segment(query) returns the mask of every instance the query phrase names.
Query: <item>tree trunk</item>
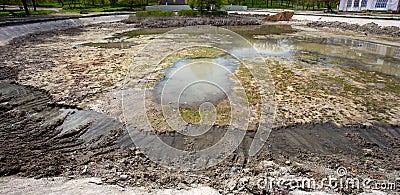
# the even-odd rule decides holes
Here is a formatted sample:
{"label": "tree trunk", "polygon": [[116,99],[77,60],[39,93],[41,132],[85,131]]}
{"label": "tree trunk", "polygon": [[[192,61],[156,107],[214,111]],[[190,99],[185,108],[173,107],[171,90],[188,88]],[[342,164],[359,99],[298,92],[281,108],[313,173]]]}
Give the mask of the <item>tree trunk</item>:
{"label": "tree trunk", "polygon": [[30,15],[29,8],[28,10],[27,0],[22,0],[23,5],[26,15]]}
{"label": "tree trunk", "polygon": [[58,0],[59,4],[60,2],[63,8],[64,6],[64,4],[62,0]]}
{"label": "tree trunk", "polygon": [[35,12],[36,10],[36,1],[35,0],[31,0],[34,10]]}
{"label": "tree trunk", "polygon": [[327,11],[331,13],[333,13],[332,6],[329,2],[327,5]]}

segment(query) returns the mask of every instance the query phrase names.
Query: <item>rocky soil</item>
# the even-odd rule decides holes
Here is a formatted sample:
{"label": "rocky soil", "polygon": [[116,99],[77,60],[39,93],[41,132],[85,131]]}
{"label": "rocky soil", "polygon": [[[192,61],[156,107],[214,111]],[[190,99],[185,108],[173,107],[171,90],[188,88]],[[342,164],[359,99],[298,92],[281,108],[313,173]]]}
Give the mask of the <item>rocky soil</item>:
{"label": "rocky soil", "polygon": [[138,27],[143,28],[157,28],[178,27],[191,26],[202,25],[225,26],[251,25],[257,25],[261,24],[261,17],[251,16],[242,16],[236,15],[238,16],[228,16],[206,17],[178,17],[180,16],[172,17],[136,17],[132,16],[128,19],[123,22],[130,24],[134,24]]}

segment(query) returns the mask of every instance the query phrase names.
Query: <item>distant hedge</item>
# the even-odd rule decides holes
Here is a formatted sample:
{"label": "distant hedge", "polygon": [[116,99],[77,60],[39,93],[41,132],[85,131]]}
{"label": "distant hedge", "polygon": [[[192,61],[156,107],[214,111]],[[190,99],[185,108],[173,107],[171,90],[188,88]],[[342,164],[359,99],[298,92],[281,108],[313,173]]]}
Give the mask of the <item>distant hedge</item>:
{"label": "distant hedge", "polygon": [[201,13],[199,11],[191,10],[180,10],[179,12],[178,10],[178,15],[181,16],[197,16]]}
{"label": "distant hedge", "polygon": [[170,16],[174,15],[174,12],[173,11],[169,11],[155,10],[148,10],[150,11],[146,11],[136,12],[136,16],[140,16],[138,17],[145,16]]}
{"label": "distant hedge", "polygon": [[227,15],[227,12],[225,11],[205,11],[201,12],[193,10],[180,10],[178,13],[179,16],[201,16],[199,15],[206,16],[222,16]]}

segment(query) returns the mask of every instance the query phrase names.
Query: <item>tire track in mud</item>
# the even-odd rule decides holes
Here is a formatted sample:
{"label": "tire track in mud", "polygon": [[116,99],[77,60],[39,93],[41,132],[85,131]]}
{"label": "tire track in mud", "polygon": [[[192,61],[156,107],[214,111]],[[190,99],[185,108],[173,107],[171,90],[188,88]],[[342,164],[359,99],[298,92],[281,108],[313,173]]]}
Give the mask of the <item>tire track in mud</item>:
{"label": "tire track in mud", "polygon": [[[0,85],[0,172],[1,176],[17,174],[23,176],[42,177],[60,175],[82,175],[82,167],[90,165],[92,169],[87,174],[105,177],[106,183],[125,182],[129,185],[139,185],[134,181],[118,181],[118,175],[114,170],[123,170],[135,176],[140,185],[146,186],[150,185],[165,186],[178,185],[180,181],[195,180],[190,176],[176,172],[166,175],[167,169],[149,161],[137,148],[131,148],[134,146],[123,124],[101,113],[70,108],[55,104],[46,91],[27,86],[20,85],[11,81],[1,80]],[[285,164],[287,158],[298,162],[314,162],[327,167],[335,167],[338,162],[356,166],[359,170],[368,171],[364,166],[366,160],[373,160],[377,166],[369,171],[383,168],[389,171],[400,170],[399,163],[399,153],[400,128],[385,125],[369,128],[338,128],[330,124],[308,124],[273,130],[264,148],[257,157],[249,157],[247,152],[256,132],[248,132],[238,149],[219,165],[201,172],[209,177],[216,188],[222,187],[226,174],[221,175],[215,174],[216,170],[229,170],[233,166],[237,166],[241,169],[248,168],[251,174],[261,173],[258,167],[265,160],[272,159],[279,164]],[[186,137],[179,134],[160,134],[160,138],[170,145],[176,148],[195,150],[203,149],[209,147],[220,139],[225,132],[224,128],[216,126],[202,136]],[[174,184],[160,183],[154,178],[180,178]],[[152,178],[148,177],[148,168],[152,170]],[[201,184],[210,182],[198,178]],[[369,154],[365,154],[365,149],[372,150]]]}
{"label": "tire track in mud", "polygon": [[82,159],[79,159],[79,152],[83,152],[91,150],[95,153],[101,150],[114,150],[114,142],[122,131],[122,125],[111,119],[106,119],[102,114],[90,111],[86,111],[75,109],[66,109],[54,104],[48,94],[44,91],[32,87],[19,85],[10,81],[2,80],[0,84],[0,138],[2,151],[0,149],[0,175],[9,175],[19,173],[26,176],[49,176],[61,174],[65,171],[64,166],[71,165],[78,165]]}

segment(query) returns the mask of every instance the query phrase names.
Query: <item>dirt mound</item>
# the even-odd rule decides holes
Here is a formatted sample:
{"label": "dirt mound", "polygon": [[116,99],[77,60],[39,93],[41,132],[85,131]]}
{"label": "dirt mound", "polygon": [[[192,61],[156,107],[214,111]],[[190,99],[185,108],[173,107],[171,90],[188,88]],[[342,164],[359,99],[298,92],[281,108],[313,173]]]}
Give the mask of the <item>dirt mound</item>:
{"label": "dirt mound", "polygon": [[389,37],[399,38],[400,36],[400,28],[395,26],[379,26],[378,24],[374,23],[373,22],[362,25],[355,24],[351,24],[344,22],[337,22],[339,21],[332,22],[318,21],[314,21],[316,22],[311,22],[307,23],[307,26],[315,28],[323,28],[325,27],[338,29],[343,30],[348,30],[358,32],[362,32],[366,34],[380,35],[391,36]]}
{"label": "dirt mound", "polygon": [[285,11],[271,16],[268,16],[261,21],[265,22],[271,22],[284,21],[288,21],[293,17],[294,13],[294,12]]}
{"label": "dirt mound", "polygon": [[136,24],[137,27],[144,28],[157,28],[178,27],[191,26],[202,25],[225,26],[251,25],[257,25],[261,24],[259,19],[257,17],[239,16],[230,16],[208,17],[177,17],[179,16],[171,17],[138,17],[132,16],[123,22],[130,24]]}

